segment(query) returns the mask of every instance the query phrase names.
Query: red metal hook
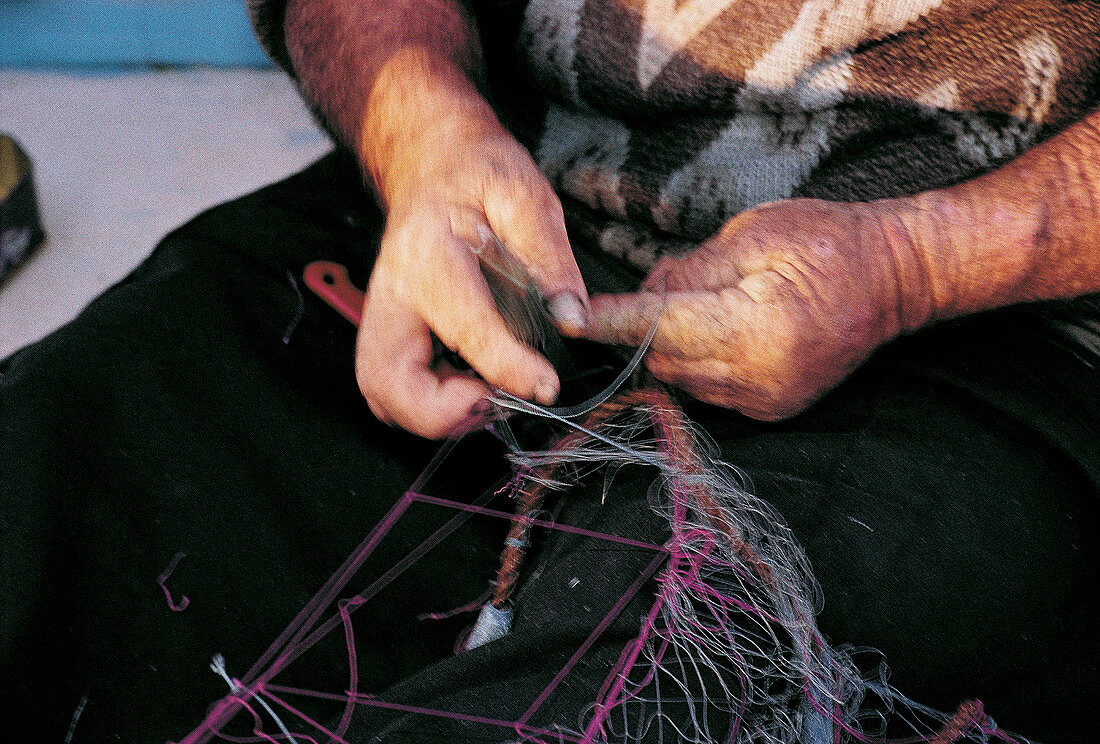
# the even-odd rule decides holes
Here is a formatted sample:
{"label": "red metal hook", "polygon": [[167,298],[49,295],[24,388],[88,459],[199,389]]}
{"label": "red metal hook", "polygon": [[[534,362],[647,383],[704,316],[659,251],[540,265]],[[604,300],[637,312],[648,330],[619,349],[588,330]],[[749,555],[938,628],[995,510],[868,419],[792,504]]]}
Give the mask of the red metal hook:
{"label": "red metal hook", "polygon": [[329,261],[315,261],[306,266],[303,273],[304,282],[310,289],[330,306],[355,325],[358,326],[361,320],[365,294],[352,283],[346,267],[338,263]]}

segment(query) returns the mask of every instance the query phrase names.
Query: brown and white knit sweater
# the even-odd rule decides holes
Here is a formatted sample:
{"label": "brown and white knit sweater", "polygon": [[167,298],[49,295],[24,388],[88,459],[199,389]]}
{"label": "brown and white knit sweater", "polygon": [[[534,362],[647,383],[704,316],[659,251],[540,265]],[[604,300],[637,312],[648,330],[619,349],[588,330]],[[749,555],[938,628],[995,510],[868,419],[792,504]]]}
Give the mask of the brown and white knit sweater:
{"label": "brown and white knit sweater", "polygon": [[[607,250],[645,270],[663,252],[689,249],[738,212],[759,203],[794,196],[857,201],[901,195],[958,182],[994,167],[1090,111],[1100,97],[1100,0],[472,0],[490,63],[518,53],[523,74],[497,79],[494,91],[501,108],[563,198],[572,221]],[[288,68],[282,37],[282,0],[250,0],[253,20],[269,53]]]}

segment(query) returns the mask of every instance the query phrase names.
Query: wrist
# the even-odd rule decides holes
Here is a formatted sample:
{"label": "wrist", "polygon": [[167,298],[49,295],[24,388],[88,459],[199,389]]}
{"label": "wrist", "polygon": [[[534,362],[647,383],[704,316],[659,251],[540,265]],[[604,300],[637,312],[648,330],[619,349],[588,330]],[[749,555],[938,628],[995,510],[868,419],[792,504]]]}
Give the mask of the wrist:
{"label": "wrist", "polygon": [[892,280],[895,291],[897,333],[912,332],[940,317],[943,307],[950,303],[951,285],[945,281],[951,276],[948,272],[942,272],[932,265],[930,253],[932,246],[941,240],[930,235],[936,222],[928,217],[930,207],[920,197],[877,200],[869,203],[881,231],[887,268],[883,271]]}
{"label": "wrist", "polygon": [[495,113],[471,81],[466,71],[456,63],[422,48],[407,48],[393,55],[379,72],[365,110],[356,149],[366,175],[373,183],[383,203],[387,207],[416,183],[421,182],[434,170],[448,166],[473,141],[505,133]]}
{"label": "wrist", "polygon": [[913,196],[879,202],[894,227],[886,232],[898,269],[902,329],[908,332],[931,322],[981,311],[1029,299],[1023,291],[1035,269],[1044,235],[1044,214],[1033,206],[1019,201],[1010,185],[986,177],[945,189],[927,191]]}

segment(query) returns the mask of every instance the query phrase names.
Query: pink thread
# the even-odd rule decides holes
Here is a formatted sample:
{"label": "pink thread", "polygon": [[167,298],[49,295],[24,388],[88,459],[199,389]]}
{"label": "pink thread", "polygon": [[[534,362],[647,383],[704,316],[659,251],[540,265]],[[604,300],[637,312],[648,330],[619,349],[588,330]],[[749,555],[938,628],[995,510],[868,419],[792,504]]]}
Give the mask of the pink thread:
{"label": "pink thread", "polygon": [[[342,737],[350,723],[350,707],[352,703],[403,709],[394,704],[385,704],[355,692],[357,674],[352,670],[349,693],[341,696],[313,693],[318,696],[340,700],[347,705],[338,730],[332,732],[272,695],[270,690],[290,690],[270,683],[270,679],[337,625],[344,624],[350,663],[354,670],[356,654],[353,635],[350,630],[350,616],[355,610],[456,529],[469,516],[474,514],[510,520],[514,516],[506,512],[425,495],[409,491],[371,532],[356,551],[306,606],[246,676],[252,689],[263,689],[267,696],[335,741],[342,742]],[[453,518],[357,596],[338,603],[338,616],[329,619],[310,632],[310,628],[348,580],[412,503],[416,501],[458,510],[463,513]],[[549,697],[583,655],[621,612],[666,558],[663,546],[532,518],[531,524],[558,531],[592,537],[634,547],[654,550],[658,553],[554,679],[542,692],[519,721],[502,722],[473,715],[409,707],[410,712],[419,712],[466,721],[508,726],[522,735],[548,735],[562,740],[562,733],[529,726],[527,721]],[[239,695],[230,695],[218,702],[199,727],[182,740],[179,744],[200,744],[219,732],[241,707],[252,710]],[[261,672],[262,664],[269,662],[268,670]],[[308,691],[294,690],[304,695]],[[585,741],[564,737],[572,741]]]}
{"label": "pink thread", "polygon": [[[545,689],[539,695],[528,709],[516,722],[517,726],[525,724],[549,697],[580,659],[598,639],[606,629],[621,613],[646,582],[652,577],[666,557],[663,551],[652,559],[626,591],[616,602],[608,613],[598,624]],[[582,742],[588,741],[585,737]]]}
{"label": "pink thread", "polygon": [[[507,728],[516,730],[526,737],[531,735],[540,736],[550,736],[561,741],[568,741],[580,744],[581,739],[564,732],[536,727],[507,720],[469,714],[447,711],[426,707],[386,701],[367,695],[360,694],[354,698],[356,704],[368,707],[372,707],[484,725]],[[334,701],[344,701],[347,696],[273,684],[265,688],[268,696],[289,711],[291,709],[285,702],[273,695],[272,691]]]}
{"label": "pink thread", "polygon": [[[702,570],[718,568],[733,571],[750,583],[761,579],[746,568],[714,557],[715,536],[688,526],[685,494],[672,492],[674,537],[664,546],[534,518],[525,519],[526,524],[657,553],[517,721],[384,701],[358,690],[357,657],[351,615],[474,515],[510,520],[516,515],[483,505],[509,488],[487,492],[470,504],[430,496],[418,491],[454,444],[440,451],[414,484],[371,531],[249,671],[244,682],[216,704],[205,719],[180,744],[205,744],[213,735],[232,741],[263,741],[275,743],[288,737],[284,734],[273,736],[260,731],[261,719],[248,700],[259,693],[333,742],[344,744],[355,706],[366,706],[469,723],[509,728],[525,740],[593,744],[602,740],[611,711],[641,693],[654,678],[674,636],[696,637],[693,631],[720,632],[732,638],[729,628],[735,612],[751,614],[776,624],[780,619],[736,597],[726,596],[702,579]],[[663,565],[667,565],[657,578],[659,590],[634,639],[625,646],[597,693],[594,713],[581,735],[532,726],[529,722],[597,641]],[[362,591],[349,599],[335,599],[413,502],[441,507],[459,512]],[[349,664],[349,688],[341,695],[274,684],[273,677],[339,625],[343,626]],[[685,589],[700,597],[707,616],[659,630],[657,620],[672,595]],[[333,731],[282,699],[276,693],[343,702],[343,714]],[[834,722],[834,741],[844,733],[866,744],[888,741],[864,735],[842,720],[835,703],[829,710],[813,694],[807,677],[802,688],[812,707]],[[256,739],[233,738],[220,730],[242,709],[253,717]],[[1010,744],[1019,742],[999,730],[981,710],[968,726]],[[730,739],[736,738],[746,712],[747,700],[743,695],[732,715]],[[639,681],[631,681],[644,649],[656,637],[657,645]],[[172,608],[177,609],[164,583],[185,554],[179,553],[159,580]],[[914,744],[931,740],[931,735],[891,741],[895,744]],[[807,640],[813,649],[821,650],[824,642],[816,632]],[[743,691],[750,682],[741,670],[736,675]],[[318,744],[318,740],[305,734],[292,734],[306,743]],[[322,621],[322,614],[335,603],[336,614]],[[187,598],[183,597],[178,609],[186,608]],[[802,648],[803,655],[812,656],[810,648]],[[453,613],[427,614],[444,618]]]}
{"label": "pink thread", "polygon": [[[514,514],[481,506],[493,496],[488,492],[471,505],[431,496],[409,490],[371,531],[360,545],[245,675],[242,688],[246,690],[264,690],[269,697],[335,741],[340,741],[350,723],[350,707],[353,703],[393,707],[397,704],[383,704],[357,692],[356,653],[350,623],[351,614],[453,532],[473,514],[509,520]],[[273,677],[341,623],[344,627],[351,669],[349,691],[344,695],[313,694],[342,701],[347,705],[337,731],[331,732],[270,694],[270,690],[286,689],[270,683]],[[394,525],[415,501],[461,511],[355,597],[338,602],[338,615],[319,623],[321,615]],[[663,546],[539,519],[529,519],[532,525],[638,548],[656,550],[658,554],[574,655],[568,664],[542,692],[520,721],[498,722],[473,715],[410,708],[410,712],[420,712],[467,721],[505,725],[524,735],[547,735],[562,740],[562,733],[532,727],[526,723],[611,622],[616,618],[665,559],[666,551]],[[180,744],[205,744],[213,735],[224,736],[220,731],[241,708],[252,709],[240,695],[228,695],[215,705],[199,727],[180,740]],[[423,473],[416,485],[426,480]],[[433,458],[432,469],[439,464]]]}
{"label": "pink thread", "polygon": [[[245,684],[251,684],[257,677],[265,683],[286,664],[289,655],[343,587],[362,564],[393,525],[412,503],[411,497],[407,494],[398,501],[319,591],[303,608],[276,640],[245,675]],[[236,715],[237,707],[229,698],[223,698],[198,727],[178,744],[204,744]]]}
{"label": "pink thread", "polygon": [[[646,549],[665,551],[664,547],[655,543],[637,540],[556,523],[552,521],[535,518],[520,518],[524,523],[554,530],[593,538],[624,545]],[[516,518],[515,514],[498,510],[486,508],[422,494],[414,494],[415,499],[424,503],[438,505],[487,516],[492,516],[509,520]]]}
{"label": "pink thread", "polygon": [[280,744],[280,740],[305,740],[314,744],[319,744],[314,738],[305,734],[297,733],[290,735],[282,733],[272,735],[261,731],[262,719],[258,711],[249,703],[249,699],[238,695],[229,694],[228,698],[232,698],[237,704],[250,714],[253,720],[253,737],[240,737],[227,734],[223,732],[218,732],[218,737],[236,744],[251,744],[255,742],[268,742],[272,744]]}
{"label": "pink thread", "polygon": [[416,620],[446,620],[460,615],[479,611],[484,604],[492,597],[492,589],[484,593],[476,599],[468,603],[447,611],[441,612],[422,613],[416,616]]}
{"label": "pink thread", "polygon": [[343,737],[350,726],[354,708],[354,698],[358,693],[358,665],[357,652],[354,640],[354,633],[350,614],[356,605],[352,606],[350,600],[344,600],[338,603],[339,613],[344,626],[346,643],[349,659],[349,681],[347,693],[348,699],[336,731],[337,736]]}
{"label": "pink thread", "polygon": [[178,603],[173,598],[171,592],[167,587],[166,583],[176,568],[179,562],[187,555],[185,551],[180,551],[174,557],[163,573],[162,572],[156,581],[164,593],[170,609],[175,612],[180,612],[186,609],[190,605],[190,600],[187,596],[183,595]]}
{"label": "pink thread", "polygon": [[[330,738],[330,743],[334,741],[340,744],[351,744],[342,737],[343,732],[337,733],[329,730],[321,724],[303,712],[293,707],[271,692],[269,688],[265,688],[266,696],[291,714],[296,716]],[[355,697],[348,695],[348,703],[353,705]]]}
{"label": "pink thread", "polygon": [[[473,512],[467,509],[469,513],[457,515],[446,523],[361,592],[349,601],[348,612],[352,612],[370,599],[467,521]],[[279,660],[280,668],[284,667],[311,647],[341,622],[340,617],[333,617],[323,623]],[[409,506],[415,501],[423,501],[423,496],[408,491],[402,499],[408,499]],[[484,494],[471,505],[462,504],[475,510],[478,502],[483,503],[489,500],[488,494]],[[458,502],[447,502],[441,499],[447,505]]]}
{"label": "pink thread", "polygon": [[[613,667],[597,697],[596,714],[587,726],[581,744],[589,744],[594,741],[598,730],[602,732],[603,725],[610,713],[611,708],[618,704],[618,697],[624,688],[630,672],[654,629],[657,617],[665,601],[664,593],[659,593],[658,598],[644,620],[641,631],[634,641],[625,648],[619,662]],[[674,571],[680,557],[673,555],[670,560],[669,571]],[[605,694],[604,689],[608,687],[610,682],[610,687]]]}

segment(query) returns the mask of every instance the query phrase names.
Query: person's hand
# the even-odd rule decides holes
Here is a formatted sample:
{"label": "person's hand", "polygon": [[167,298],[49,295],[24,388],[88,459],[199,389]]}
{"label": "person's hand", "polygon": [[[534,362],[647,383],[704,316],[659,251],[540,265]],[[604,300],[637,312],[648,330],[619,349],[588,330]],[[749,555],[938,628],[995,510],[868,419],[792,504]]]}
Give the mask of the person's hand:
{"label": "person's hand", "polygon": [[[513,336],[498,313],[479,263],[479,253],[501,250],[504,246],[525,268],[561,325],[576,332],[583,324],[587,293],[569,245],[559,200],[525,149],[490,115],[461,113],[437,123],[413,143],[403,143],[401,163],[390,169],[383,196],[388,209],[386,227],[369,284],[357,346],[356,372],[360,387],[372,411],[381,420],[432,439],[475,426],[489,409],[485,399],[492,386],[547,405],[556,399],[560,384],[554,369],[546,359]],[[434,358],[432,333],[448,348],[462,357],[480,377],[460,373]]]}
{"label": "person's hand", "polygon": [[764,205],[733,218],[712,238],[684,258],[662,258],[636,294],[594,296],[591,301],[589,323],[584,335],[596,341],[639,344],[660,306],[659,293],[665,293],[665,306],[646,364],[656,377],[679,387],[701,400],[738,410],[755,419],[778,420],[798,413],[849,375],[875,348],[904,330],[915,328],[928,319],[929,305],[918,298],[928,283],[903,213],[894,210],[890,202],[851,204],[798,199]]}

